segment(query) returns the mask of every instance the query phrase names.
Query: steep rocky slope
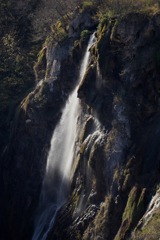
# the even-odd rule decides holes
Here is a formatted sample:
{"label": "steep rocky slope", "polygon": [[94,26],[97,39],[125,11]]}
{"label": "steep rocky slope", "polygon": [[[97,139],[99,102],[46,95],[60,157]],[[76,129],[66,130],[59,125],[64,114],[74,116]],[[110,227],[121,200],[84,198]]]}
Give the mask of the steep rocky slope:
{"label": "steep rocky slope", "polygon": [[77,12],[70,26],[68,36],[58,43],[51,43],[43,49],[43,60],[37,69],[37,74],[43,74],[44,79],[39,82],[36,87],[22,102],[17,111],[10,138],[1,168],[2,176],[2,188],[1,209],[4,213],[1,218],[2,236],[4,240],[11,239],[31,239],[34,226],[34,218],[44,174],[47,155],[53,130],[60,118],[63,107],[69,94],[76,83],[80,61],[84,53],[89,34],[96,31],[96,41],[90,50],[91,54],[90,63],[85,75],[79,86],[78,96],[81,100],[81,111],[79,111],[77,144],[72,172],[72,185],[69,199],[59,212],[56,221],[54,228],[48,239],[60,240],[69,239],[82,240],[154,239],[160,238],[159,223],[159,182],[160,178],[159,141],[160,136],[159,125],[160,70],[160,14],[130,13],[122,17],[104,17],[97,27],[98,22],[95,18],[95,8],[79,14]]}
{"label": "steep rocky slope", "polygon": [[[86,12],[79,15],[76,22],[73,21],[69,30],[69,37],[65,37],[56,44],[55,40],[42,49],[40,56],[36,65],[36,69],[37,85],[20,104],[15,112],[15,117],[11,127],[10,137],[4,153],[1,160],[1,189],[2,189],[0,226],[2,239],[31,239],[34,225],[34,216],[37,206],[42,182],[45,170],[46,160],[48,154],[50,142],[53,130],[61,115],[63,107],[69,94],[76,84],[77,74],[79,69],[79,65],[87,37],[83,37],[81,45],[83,45],[80,52],[79,43],[74,49],[74,41],[80,38],[81,33],[85,28],[94,29],[97,23],[92,18],[92,11]],[[77,50],[79,55],[77,58]],[[85,19],[82,18],[85,14]]]}
{"label": "steep rocky slope", "polygon": [[[131,13],[119,19],[106,19],[98,28],[96,45],[91,49],[91,64],[82,82],[79,87],[78,94],[79,98],[82,99],[82,110],[79,124],[81,129],[79,141],[79,149],[75,157],[76,164],[73,175],[72,188],[72,194],[70,199],[64,208],[60,211],[53,234],[50,239],[132,239],[158,239],[160,234],[158,224],[159,220],[158,216],[159,206],[159,171],[160,167],[159,156],[159,70],[159,63],[160,15],[156,14],[152,16],[148,16],[140,13]],[[95,118],[99,121],[98,128],[94,127]],[[154,195],[155,196],[147,213],[147,207]],[[63,225],[64,231],[61,230]]]}

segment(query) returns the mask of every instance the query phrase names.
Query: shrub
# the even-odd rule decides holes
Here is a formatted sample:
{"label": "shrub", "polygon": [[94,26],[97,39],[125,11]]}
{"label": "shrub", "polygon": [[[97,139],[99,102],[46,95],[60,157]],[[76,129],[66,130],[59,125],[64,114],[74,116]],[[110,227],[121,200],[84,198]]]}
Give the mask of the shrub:
{"label": "shrub", "polygon": [[89,39],[90,33],[90,31],[88,30],[83,30],[81,33],[81,41],[85,41]]}

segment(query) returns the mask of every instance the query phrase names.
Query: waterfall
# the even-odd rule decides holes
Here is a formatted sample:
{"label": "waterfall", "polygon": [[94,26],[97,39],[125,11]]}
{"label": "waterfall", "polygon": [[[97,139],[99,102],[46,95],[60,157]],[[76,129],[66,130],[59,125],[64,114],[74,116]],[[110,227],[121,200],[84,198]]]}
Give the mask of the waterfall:
{"label": "waterfall", "polygon": [[[76,128],[78,111],[79,101],[77,97],[77,93],[78,85],[70,96],[63,111],[60,122],[57,126],[53,134],[51,142],[51,146],[48,157],[47,162],[46,171],[43,182],[39,204],[39,214],[37,218],[36,225],[34,233],[32,240],[46,240],[50,232],[53,227],[57,212],[62,206],[65,202],[67,198],[69,192],[70,184],[70,177],[73,160],[75,140],[76,140]],[[84,76],[89,60],[89,49],[93,43],[94,39],[94,33],[90,38],[86,52],[82,61],[79,75],[78,84]]]}

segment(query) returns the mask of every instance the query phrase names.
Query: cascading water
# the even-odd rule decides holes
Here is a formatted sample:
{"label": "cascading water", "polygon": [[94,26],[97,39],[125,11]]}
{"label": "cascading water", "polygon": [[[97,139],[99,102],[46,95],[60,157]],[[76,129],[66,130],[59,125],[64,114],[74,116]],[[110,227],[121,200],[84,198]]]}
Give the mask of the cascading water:
{"label": "cascading water", "polygon": [[[70,183],[70,176],[73,159],[74,151],[74,146],[76,138],[76,128],[78,111],[79,101],[77,97],[77,93],[78,85],[70,96],[68,101],[63,111],[62,116],[60,122],[57,126],[52,137],[50,150],[47,162],[47,166],[42,188],[39,206],[39,211],[40,213],[37,219],[35,231],[32,240],[46,240],[48,235],[54,224],[55,218],[58,211],[62,206],[66,200],[68,195]],[[84,75],[89,61],[89,49],[93,43],[94,39],[94,33],[90,38],[87,49],[82,62],[80,70],[79,79],[78,84]]]}

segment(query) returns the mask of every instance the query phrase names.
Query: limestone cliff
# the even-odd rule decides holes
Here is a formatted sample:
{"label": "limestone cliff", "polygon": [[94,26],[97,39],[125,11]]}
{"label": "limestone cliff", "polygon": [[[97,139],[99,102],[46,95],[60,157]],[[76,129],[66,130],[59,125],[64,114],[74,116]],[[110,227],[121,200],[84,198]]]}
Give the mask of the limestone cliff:
{"label": "limestone cliff", "polygon": [[76,83],[80,62],[85,50],[89,35],[95,31],[96,41],[90,50],[90,62],[85,75],[79,86],[77,94],[81,102],[81,107],[78,120],[78,134],[72,171],[72,182],[70,195],[67,202],[58,213],[54,227],[47,239],[54,240],[79,239],[88,240],[156,239],[160,237],[159,225],[160,197],[159,188],[160,174],[159,143],[160,133],[159,129],[160,111],[159,103],[160,97],[160,12],[152,14],[144,13],[129,13],[123,16],[110,17],[106,16],[98,23],[95,9],[88,9],[83,12],[76,13],[70,25],[67,36],[57,43],[51,42],[42,49],[43,56],[37,67],[37,75],[44,78],[36,84],[35,88],[21,103],[17,110],[10,137],[1,167],[2,177],[2,188],[1,209],[3,213],[1,220],[1,239],[8,240],[31,240],[34,228],[34,218],[44,174],[52,133],[61,116],[63,107],[69,95]]}
{"label": "limestone cliff", "polygon": [[[139,13],[130,13],[121,18],[106,19],[101,26],[98,27],[97,36],[97,42],[91,50],[91,63],[84,78],[79,87],[78,94],[82,102],[82,110],[79,124],[80,128],[79,147],[75,159],[75,166],[73,170],[72,192],[69,201],[60,212],[56,224],[53,234],[50,239],[123,239],[157,239],[160,233],[158,225],[159,197],[159,135],[159,42],[160,35],[159,22],[159,13],[152,16]],[[97,128],[94,124],[95,120],[99,122]],[[64,231],[60,230],[63,225]],[[152,199],[152,204],[148,207]]]}

